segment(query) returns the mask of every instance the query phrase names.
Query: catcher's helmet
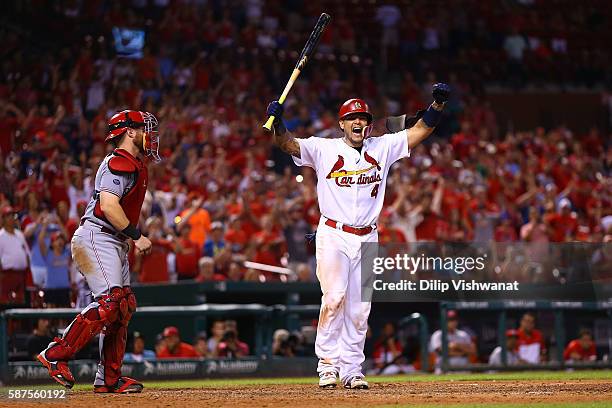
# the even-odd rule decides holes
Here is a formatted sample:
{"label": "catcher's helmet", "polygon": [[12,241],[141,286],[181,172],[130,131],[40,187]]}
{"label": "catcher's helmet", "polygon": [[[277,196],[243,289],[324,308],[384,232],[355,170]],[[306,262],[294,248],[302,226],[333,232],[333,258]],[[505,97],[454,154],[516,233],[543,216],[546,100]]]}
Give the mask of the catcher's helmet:
{"label": "catcher's helmet", "polygon": [[373,116],[370,111],[369,107],[365,101],[361,99],[357,98],[346,100],[340,108],[338,115],[340,120],[344,119],[347,116],[354,113],[361,113],[365,114],[368,118],[368,123],[372,123]]}
{"label": "catcher's helmet", "polygon": [[109,132],[104,142],[109,142],[119,137],[129,128],[137,129],[143,127],[145,134],[143,138],[143,148],[145,155],[150,157],[155,161],[160,161],[159,152],[159,148],[158,121],[154,115],[148,112],[129,110],[125,110],[115,114],[110,118],[108,126]]}

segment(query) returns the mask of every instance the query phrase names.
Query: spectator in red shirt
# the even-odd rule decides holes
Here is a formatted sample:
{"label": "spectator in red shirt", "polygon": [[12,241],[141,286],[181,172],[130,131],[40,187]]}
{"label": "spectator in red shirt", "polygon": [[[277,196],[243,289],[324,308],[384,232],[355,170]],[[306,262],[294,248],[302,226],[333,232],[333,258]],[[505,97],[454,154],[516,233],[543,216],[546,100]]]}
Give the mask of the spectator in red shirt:
{"label": "spectator in red shirt", "polygon": [[36,200],[39,203],[43,201],[44,192],[45,188],[44,183],[38,180],[38,174],[32,169],[30,168],[26,170],[27,178],[22,180],[18,182],[15,194],[17,202],[23,204],[24,200],[29,208],[29,195],[33,195]]}
{"label": "spectator in red shirt", "polygon": [[229,227],[226,231],[225,236],[225,240],[227,244],[231,249],[233,253],[237,253],[242,252],[249,241],[247,234],[242,228],[242,223],[240,215],[232,215],[229,220]]}
{"label": "spectator in red shirt", "polygon": [[403,232],[390,223],[389,216],[389,212],[383,212],[379,218],[378,222],[377,227],[379,234],[379,242],[384,244],[389,243],[406,243],[407,240]]}
{"label": "spectator in red shirt", "polygon": [[425,192],[421,200],[420,205],[422,209],[422,221],[417,226],[415,230],[417,241],[437,241],[439,234],[439,224],[441,204],[442,192],[441,188],[437,188],[434,194],[430,192]]}
{"label": "spectator in red shirt", "polygon": [[[539,330],[535,328],[535,316],[531,312],[527,312],[523,316],[520,322],[520,326],[518,330],[519,356],[529,363],[534,363],[536,364],[546,360],[546,349],[543,336]],[[536,348],[538,352],[536,353],[530,352],[527,350],[532,348]]]}
{"label": "spectator in red shirt", "polygon": [[225,276],[221,274],[215,273],[214,259],[209,257],[201,257],[198,262],[198,273],[194,280],[197,282],[223,281],[227,280]]}
{"label": "spectator in red shirt", "polygon": [[169,272],[167,260],[168,254],[174,250],[174,246],[172,242],[163,238],[161,225],[162,225],[160,217],[150,217],[145,224],[147,235],[152,242],[151,250],[148,254],[144,255],[140,253],[135,253],[134,271],[138,273],[140,282],[169,282]]}
{"label": "spectator in red shirt", "polygon": [[194,279],[198,273],[198,261],[200,258],[200,248],[197,243],[194,242],[189,239],[191,228],[190,224],[183,224],[179,229],[180,236],[175,240],[176,264],[176,271],[178,280]]}
{"label": "spectator in red shirt", "polygon": [[42,171],[48,191],[51,207],[56,208],[60,201],[64,201],[69,204],[68,187],[69,182],[68,171],[68,161],[65,155],[60,153],[59,149],[55,149],[49,161],[43,162]]}
{"label": "spectator in red shirt", "polygon": [[471,123],[465,119],[461,124],[461,131],[453,135],[451,139],[451,144],[454,150],[459,158],[463,158],[467,157],[470,149],[473,146],[478,142],[478,140],[473,132],[471,128]]}
{"label": "spectator in red shirt", "polygon": [[572,340],[564,350],[564,358],[565,362],[596,361],[596,350],[591,331],[587,329],[582,329],[579,334],[579,338]]}
{"label": "spectator in red shirt", "polygon": [[500,218],[501,223],[496,227],[494,235],[495,242],[513,242],[517,241],[517,236],[516,231],[513,225],[512,220],[509,214],[504,212]]}
{"label": "spectator in red shirt", "polygon": [[179,331],[175,326],[169,326],[164,329],[163,335],[165,342],[157,354],[157,358],[162,359],[185,358],[198,358],[199,356],[195,349],[192,345],[181,341]]}
{"label": "spectator in red shirt", "polygon": [[571,212],[571,202],[566,198],[564,198],[559,201],[559,210],[557,213],[551,214],[546,217],[545,222],[551,227],[551,242],[564,242],[573,241],[576,235],[578,224],[576,215]]}
{"label": "spectator in red shirt", "polygon": [[280,260],[284,252],[285,242],[284,238],[277,227],[276,222],[271,215],[268,215],[263,218],[261,231],[255,234],[254,239],[255,242],[258,246],[254,261],[270,265],[281,266]]}

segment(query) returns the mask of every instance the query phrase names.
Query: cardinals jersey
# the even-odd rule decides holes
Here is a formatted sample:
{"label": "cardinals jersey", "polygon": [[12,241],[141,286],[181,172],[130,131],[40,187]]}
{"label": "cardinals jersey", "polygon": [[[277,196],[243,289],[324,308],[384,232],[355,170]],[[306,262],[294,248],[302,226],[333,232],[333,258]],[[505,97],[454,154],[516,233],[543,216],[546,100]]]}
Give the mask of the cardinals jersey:
{"label": "cardinals jersey", "polygon": [[321,214],[330,219],[355,227],[363,227],[375,224],[382,208],[385,194],[386,181],[391,165],[398,160],[410,155],[406,129],[399,132],[365,139],[361,151],[347,145],[342,138],[329,139],[313,137],[305,139],[296,139],[300,146],[300,157],[292,157],[296,165],[313,167],[318,177],[317,186],[318,202]]}

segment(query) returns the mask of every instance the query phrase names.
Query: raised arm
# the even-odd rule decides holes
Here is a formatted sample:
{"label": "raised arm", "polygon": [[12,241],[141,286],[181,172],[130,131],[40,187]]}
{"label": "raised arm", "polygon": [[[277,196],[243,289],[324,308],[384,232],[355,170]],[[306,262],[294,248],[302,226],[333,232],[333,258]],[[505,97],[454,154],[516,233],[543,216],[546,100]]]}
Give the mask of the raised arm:
{"label": "raised arm", "polygon": [[46,244],[45,245],[45,240],[49,223],[49,215],[47,215],[42,221],[40,230],[37,239],[37,243],[39,247],[41,254],[43,258],[47,258],[46,257],[48,251],[48,248]]}
{"label": "raised arm", "polygon": [[433,84],[432,94],[434,101],[430,106],[423,114],[421,118],[411,127],[407,131],[408,145],[410,149],[414,148],[430,135],[439,121],[445,104],[448,100],[450,92],[450,87],[446,84],[442,83]]}
{"label": "raised arm", "polygon": [[275,117],[272,128],[272,132],[275,144],[284,152],[300,158],[300,145],[285,127],[282,121],[283,107],[278,101],[273,101],[268,105],[267,114]]}

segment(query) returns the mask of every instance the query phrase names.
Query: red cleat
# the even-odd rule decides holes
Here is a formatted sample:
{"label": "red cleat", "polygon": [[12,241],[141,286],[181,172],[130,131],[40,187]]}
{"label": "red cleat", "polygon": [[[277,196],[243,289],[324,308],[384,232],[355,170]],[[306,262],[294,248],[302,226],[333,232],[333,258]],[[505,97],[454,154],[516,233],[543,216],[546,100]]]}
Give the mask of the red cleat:
{"label": "red cleat", "polygon": [[144,385],[136,380],[125,376],[121,376],[115,385],[110,387],[106,385],[102,385],[94,386],[94,393],[123,393],[121,394],[130,393],[140,393],[144,387]]}
{"label": "red cleat", "polygon": [[50,377],[63,386],[69,389],[73,387],[75,380],[72,374],[69,369],[67,362],[63,361],[51,361],[47,360],[45,353],[46,350],[37,355],[37,359],[48,369]]}

